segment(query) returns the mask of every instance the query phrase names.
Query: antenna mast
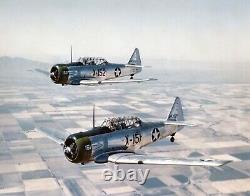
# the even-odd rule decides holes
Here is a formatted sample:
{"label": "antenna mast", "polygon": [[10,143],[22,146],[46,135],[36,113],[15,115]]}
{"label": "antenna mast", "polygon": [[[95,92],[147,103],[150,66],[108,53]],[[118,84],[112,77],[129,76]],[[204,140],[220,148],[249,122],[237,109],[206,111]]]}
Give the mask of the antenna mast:
{"label": "antenna mast", "polygon": [[71,64],[72,62],[72,44],[71,46]]}
{"label": "antenna mast", "polygon": [[93,118],[92,116],[93,122],[93,128],[95,128],[95,103],[93,106]]}

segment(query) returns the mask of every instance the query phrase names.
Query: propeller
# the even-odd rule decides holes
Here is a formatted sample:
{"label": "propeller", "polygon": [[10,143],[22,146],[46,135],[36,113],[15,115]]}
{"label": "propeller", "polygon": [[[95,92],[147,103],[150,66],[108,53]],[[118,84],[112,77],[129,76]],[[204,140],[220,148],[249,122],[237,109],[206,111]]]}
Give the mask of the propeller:
{"label": "propeller", "polygon": [[50,77],[54,82],[58,82],[59,78],[59,71],[57,66],[53,66],[51,69],[50,73]]}

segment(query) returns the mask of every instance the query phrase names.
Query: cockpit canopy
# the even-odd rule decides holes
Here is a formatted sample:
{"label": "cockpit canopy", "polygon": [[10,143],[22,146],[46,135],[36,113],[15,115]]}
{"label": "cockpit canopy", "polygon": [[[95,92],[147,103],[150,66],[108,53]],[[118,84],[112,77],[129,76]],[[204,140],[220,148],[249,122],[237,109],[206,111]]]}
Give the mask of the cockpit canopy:
{"label": "cockpit canopy", "polygon": [[104,58],[98,57],[81,57],[77,60],[80,62],[84,65],[103,65],[108,63]]}
{"label": "cockpit canopy", "polygon": [[104,121],[101,126],[102,127],[106,127],[110,129],[111,131],[124,129],[128,129],[137,127],[141,126],[141,122],[143,122],[137,117],[133,116],[129,116],[127,117],[110,118],[109,118]]}

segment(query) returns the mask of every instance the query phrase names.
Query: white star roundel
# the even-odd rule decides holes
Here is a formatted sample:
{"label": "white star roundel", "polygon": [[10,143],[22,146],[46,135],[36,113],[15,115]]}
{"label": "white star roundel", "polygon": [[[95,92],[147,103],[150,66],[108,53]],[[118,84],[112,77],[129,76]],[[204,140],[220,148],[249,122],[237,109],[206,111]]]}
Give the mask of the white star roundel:
{"label": "white star roundel", "polygon": [[121,74],[121,70],[118,66],[116,69],[115,67],[114,75],[115,73],[115,77],[119,77]]}
{"label": "white star roundel", "polygon": [[160,132],[158,128],[154,128],[152,132],[152,141],[155,142],[158,138],[159,140],[160,135]]}

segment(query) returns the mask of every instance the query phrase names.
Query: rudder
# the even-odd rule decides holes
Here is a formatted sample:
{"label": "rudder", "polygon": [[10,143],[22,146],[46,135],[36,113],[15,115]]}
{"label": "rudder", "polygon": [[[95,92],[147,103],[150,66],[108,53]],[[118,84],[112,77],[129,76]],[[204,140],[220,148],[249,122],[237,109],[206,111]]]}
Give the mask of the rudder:
{"label": "rudder", "polygon": [[182,105],[181,101],[179,97],[176,97],[175,101],[168,116],[168,119],[166,120],[171,121],[184,121],[183,111],[182,109]]}
{"label": "rudder", "polygon": [[130,65],[141,65],[141,62],[139,50],[140,49],[136,48],[135,49],[128,63]]}

